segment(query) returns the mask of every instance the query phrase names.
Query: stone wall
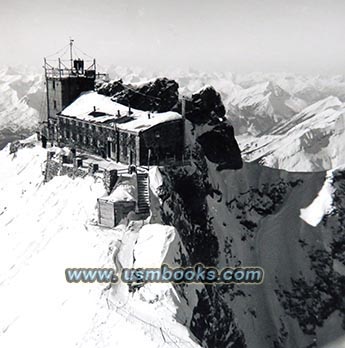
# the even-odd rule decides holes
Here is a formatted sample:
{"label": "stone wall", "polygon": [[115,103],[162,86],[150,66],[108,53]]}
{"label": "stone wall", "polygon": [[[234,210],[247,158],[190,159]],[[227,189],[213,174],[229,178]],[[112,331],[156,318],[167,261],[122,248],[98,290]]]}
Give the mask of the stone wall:
{"label": "stone wall", "polygon": [[61,176],[66,175],[72,178],[81,177],[83,178],[88,175],[90,169],[86,168],[78,167],[78,163],[80,166],[80,161],[73,161],[76,163],[64,163],[66,157],[62,156],[57,158],[54,152],[48,152],[47,154],[46,167],[44,175],[45,177],[45,182],[48,182],[56,176]]}
{"label": "stone wall", "polygon": [[117,182],[118,178],[118,174],[116,169],[106,170],[100,169],[98,163],[90,163],[89,162],[87,166],[80,157],[74,157],[71,153],[70,155],[58,154],[52,151],[47,151],[47,157],[46,164],[44,174],[45,182],[52,180],[56,176],[67,176],[74,179],[74,178],[79,177],[83,178],[89,175],[99,178],[103,176],[103,181],[104,187],[107,193],[110,194],[114,188]]}

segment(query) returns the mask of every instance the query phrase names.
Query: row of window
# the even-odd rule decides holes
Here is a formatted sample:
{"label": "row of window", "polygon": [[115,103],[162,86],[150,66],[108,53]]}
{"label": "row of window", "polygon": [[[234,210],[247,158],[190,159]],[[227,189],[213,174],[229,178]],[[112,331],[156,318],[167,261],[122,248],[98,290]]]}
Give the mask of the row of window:
{"label": "row of window", "polygon": [[60,124],[62,125],[77,126],[77,127],[86,129],[90,129],[93,131],[98,131],[101,133],[103,132],[103,128],[99,126],[91,125],[88,123],[79,121],[71,120],[66,118],[60,117]]}
{"label": "row of window", "polygon": [[81,143],[87,146],[93,146],[100,147],[101,145],[101,141],[91,136],[83,135],[81,135],[72,131],[64,129],[63,131],[63,135],[65,139],[75,141],[79,143]]}

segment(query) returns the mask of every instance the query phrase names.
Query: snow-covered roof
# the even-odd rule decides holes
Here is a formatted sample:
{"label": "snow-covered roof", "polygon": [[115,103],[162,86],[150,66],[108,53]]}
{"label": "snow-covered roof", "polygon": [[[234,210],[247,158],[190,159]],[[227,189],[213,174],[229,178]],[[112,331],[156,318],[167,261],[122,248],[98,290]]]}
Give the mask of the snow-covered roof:
{"label": "snow-covered roof", "polygon": [[[61,115],[65,116],[74,117],[78,119],[90,122],[104,123],[105,122],[112,122],[116,123],[117,128],[134,132],[139,132],[150,128],[156,125],[170,121],[182,119],[182,116],[178,113],[174,112],[156,113],[150,113],[146,111],[131,109],[132,114],[128,117],[128,107],[124,105],[112,101],[110,97],[105,96],[93,91],[83,93],[83,94],[61,112]],[[91,115],[96,110],[98,116]],[[105,115],[100,115],[101,112]]]}
{"label": "snow-covered roof", "polygon": [[136,201],[136,189],[135,176],[133,175],[126,175],[128,176],[123,176],[119,177],[119,180],[111,194],[101,197],[100,199],[112,202],[121,202],[125,201],[129,202],[132,201]]}

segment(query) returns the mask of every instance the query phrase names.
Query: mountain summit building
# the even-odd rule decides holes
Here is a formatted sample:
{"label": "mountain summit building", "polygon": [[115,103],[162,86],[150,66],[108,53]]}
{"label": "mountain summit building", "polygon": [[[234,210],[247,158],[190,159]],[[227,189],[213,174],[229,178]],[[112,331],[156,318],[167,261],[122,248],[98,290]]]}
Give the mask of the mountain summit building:
{"label": "mountain summit building", "polygon": [[71,51],[70,60],[66,62],[58,58],[58,66],[54,67],[47,59],[44,60],[47,106],[47,115],[41,136],[43,144],[48,141],[61,147],[67,146],[73,149],[78,149],[125,164],[138,166],[145,165],[162,165],[171,161],[179,161],[183,158],[184,144],[184,117],[180,114],[172,111],[160,113],[137,110],[113,101],[111,97],[100,94],[94,90],[96,80],[103,76],[96,72],[96,61],[92,61],[90,66],[85,68],[85,60],[71,58],[73,41],[70,45]]}

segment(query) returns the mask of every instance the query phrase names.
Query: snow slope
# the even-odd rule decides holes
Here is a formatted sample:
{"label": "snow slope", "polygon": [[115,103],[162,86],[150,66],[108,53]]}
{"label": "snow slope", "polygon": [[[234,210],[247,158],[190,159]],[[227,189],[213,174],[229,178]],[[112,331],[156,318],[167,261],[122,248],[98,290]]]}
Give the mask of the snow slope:
{"label": "snow slope", "polygon": [[[66,177],[57,177],[46,184],[42,183],[41,167],[46,157],[46,151],[38,147],[19,149],[16,155],[10,155],[7,147],[0,152],[0,256],[0,346],[8,348],[25,346],[32,347],[136,347],[170,347],[175,346],[198,347],[190,338],[187,329],[175,321],[177,295],[169,284],[147,286],[141,293],[129,294],[127,285],[121,283],[112,287],[94,284],[70,284],[66,282],[64,270],[68,267],[114,267],[114,258],[116,266],[133,267],[133,255],[137,256],[136,267],[147,263],[159,265],[164,257],[169,244],[174,236],[174,228],[160,225],[143,226],[143,222],[132,222],[129,226],[120,225],[114,230],[97,227],[93,223],[96,213],[96,199],[105,193],[102,183],[91,177],[73,180]],[[153,247],[157,254],[152,253]]]}

